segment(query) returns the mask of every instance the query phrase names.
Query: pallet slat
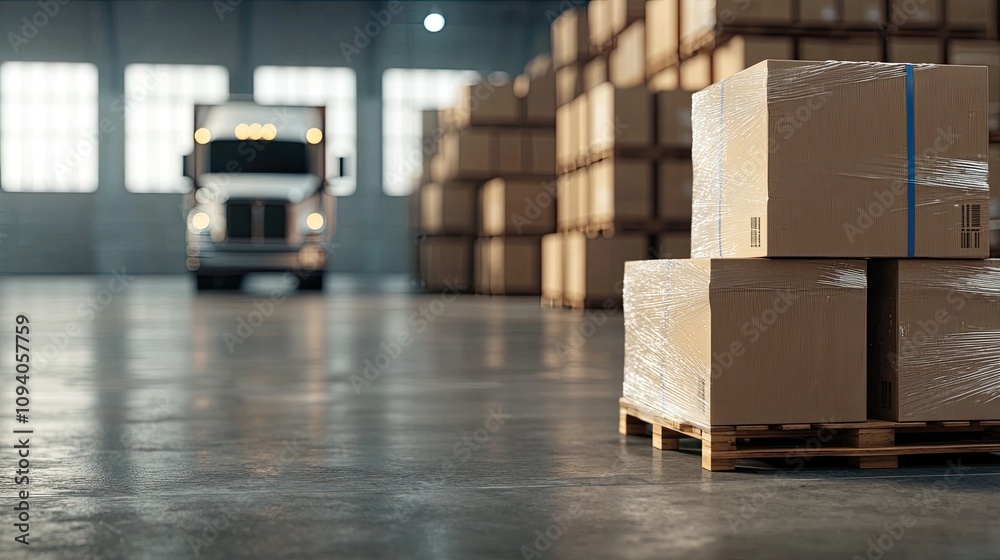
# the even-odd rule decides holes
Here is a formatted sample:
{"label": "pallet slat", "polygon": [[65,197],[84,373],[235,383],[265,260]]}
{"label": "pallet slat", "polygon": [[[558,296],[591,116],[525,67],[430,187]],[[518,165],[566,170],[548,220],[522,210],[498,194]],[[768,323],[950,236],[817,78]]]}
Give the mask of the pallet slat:
{"label": "pallet slat", "polygon": [[[847,458],[858,468],[897,468],[899,456],[915,455],[1000,452],[1000,421],[893,422],[881,420],[871,420],[864,422],[763,425],[716,426],[704,430],[683,422],[659,417],[645,411],[622,398],[620,402],[620,433],[646,434],[645,425],[652,426],[653,444],[656,449],[679,449],[679,438],[693,438],[702,441],[702,467],[711,471],[734,470],[736,459],[751,459],[835,457]],[[949,440],[916,443],[897,440],[897,434],[914,435],[931,435]],[[827,431],[830,438],[817,440],[818,445],[803,445],[802,438],[817,438],[821,431]],[[772,439],[785,442],[766,445],[747,445],[761,439]],[[983,438],[972,441],[965,439],[973,436]]]}

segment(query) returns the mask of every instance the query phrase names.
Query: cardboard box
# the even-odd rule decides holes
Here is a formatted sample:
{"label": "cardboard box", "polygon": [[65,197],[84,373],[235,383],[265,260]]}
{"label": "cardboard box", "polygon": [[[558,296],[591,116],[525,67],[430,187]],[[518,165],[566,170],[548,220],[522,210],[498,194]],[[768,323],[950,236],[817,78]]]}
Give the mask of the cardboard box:
{"label": "cardboard box", "polygon": [[842,18],[838,0],[799,0],[799,21],[805,23],[820,26],[829,26],[840,22]]}
{"label": "cardboard box", "polygon": [[579,66],[575,64],[563,67],[556,71],[556,98],[557,108],[567,104],[584,92],[584,75]]}
{"label": "cardboard box", "polygon": [[572,193],[572,199],[575,203],[575,207],[572,212],[572,217],[571,227],[575,229],[587,227],[589,215],[589,186],[590,182],[589,171],[588,167],[583,167],[573,172],[571,185]]}
{"label": "cardboard box", "polygon": [[619,88],[629,88],[643,85],[646,80],[645,31],[645,22],[641,20],[631,24],[617,36],[615,48],[610,52],[609,65],[609,77],[612,84]]}
{"label": "cardboard box", "polygon": [[989,164],[990,206],[990,213],[989,215],[991,219],[1000,219],[1000,144],[990,144],[989,149]]}
{"label": "cardboard box", "polygon": [[997,4],[995,0],[947,0],[946,5],[946,21],[949,28],[956,29],[986,30],[989,37],[995,37],[996,27],[996,12]]}
{"label": "cardboard box", "polygon": [[689,59],[682,62],[679,68],[681,89],[694,92],[705,88],[709,86],[713,83],[712,76],[712,55],[709,53],[704,53]]}
{"label": "cardboard box", "polygon": [[693,170],[691,160],[663,160],[658,163],[657,194],[657,213],[658,217],[674,222],[684,221],[691,222]]}
{"label": "cardboard box", "polygon": [[612,34],[617,35],[621,33],[633,23],[644,19],[646,15],[646,0],[611,0],[610,5],[610,17],[612,28]]}
{"label": "cardboard box", "polygon": [[772,59],[787,60],[794,59],[794,40],[790,37],[769,37],[735,36],[719,47],[713,53],[712,76],[713,82],[718,82],[751,66],[765,60]]}
{"label": "cardboard box", "polygon": [[590,239],[582,232],[567,232],[563,238],[565,254],[564,299],[575,306],[592,305],[603,306],[607,304],[616,306],[621,302],[625,261],[647,259],[649,242],[646,234],[619,234],[612,238],[601,237]]}
{"label": "cardboard box", "polygon": [[574,157],[575,150],[571,146],[571,142],[575,143],[574,137],[576,120],[572,112],[574,107],[571,103],[558,107],[556,115],[556,128],[555,135],[556,157],[556,163],[560,170],[574,168]]}
{"label": "cardboard box", "polygon": [[498,157],[496,169],[497,173],[503,175],[511,174],[516,175],[522,173],[527,166],[526,156],[526,147],[523,141],[523,130],[519,128],[509,128],[507,129],[497,129],[496,134],[497,153]]}
{"label": "cardboard box", "polygon": [[488,182],[482,187],[481,208],[481,233],[487,236],[548,234],[556,231],[555,177],[530,180],[496,178]]}
{"label": "cardboard box", "polygon": [[526,168],[532,174],[546,176],[554,176],[556,172],[556,133],[554,129],[529,129],[526,134],[527,143],[529,152],[530,168]]}
{"label": "cardboard box", "polygon": [[981,40],[951,40],[949,44],[948,60],[949,64],[987,66],[989,70],[989,130],[994,131],[1000,130],[1000,42]]}
{"label": "cardboard box", "polygon": [[613,29],[611,13],[612,9],[611,0],[590,0],[587,7],[589,34],[589,52],[592,54],[598,54],[604,52],[610,45],[614,34]]}
{"label": "cardboard box", "polygon": [[559,175],[556,180],[557,190],[557,201],[556,210],[558,231],[566,231],[573,228],[575,222],[574,212],[576,208],[576,203],[572,192],[573,178],[575,171],[572,171]]}
{"label": "cardboard box", "polygon": [[599,55],[587,63],[584,68],[583,91],[588,92],[609,80],[608,69],[608,55]]}
{"label": "cardboard box", "polygon": [[[765,61],[693,96],[694,166],[692,255],[699,257],[874,257],[985,258],[988,254],[983,227],[980,245],[968,245],[969,214],[986,216],[988,197],[986,106],[986,68],[926,65],[914,68],[912,96],[907,95],[906,65]],[[913,140],[910,148],[907,119],[907,98],[912,98]],[[913,183],[908,182],[911,157]]]}
{"label": "cardboard box", "polygon": [[420,233],[427,235],[474,235],[477,229],[476,208],[478,185],[474,183],[447,183],[443,184],[432,183],[423,185],[419,192],[420,204]]}
{"label": "cardboard box", "polygon": [[648,160],[631,160],[620,158],[606,158],[589,165],[589,199],[588,222],[595,225],[607,225],[619,223],[647,222],[655,216],[654,196],[653,163]]}
{"label": "cardboard box", "polygon": [[543,303],[562,305],[563,291],[563,273],[564,261],[563,234],[556,233],[542,237],[541,248],[542,274],[541,281],[541,292]]}
{"label": "cardboard box", "polygon": [[575,161],[580,162],[586,160],[590,153],[590,145],[592,132],[591,121],[591,113],[589,106],[590,92],[582,94],[571,103],[574,107],[573,112],[575,119],[573,145]]}
{"label": "cardboard box", "polygon": [[549,62],[546,66],[540,62],[534,64],[534,71],[539,73],[529,76],[529,90],[524,102],[525,108],[525,121],[532,123],[554,123],[557,103],[555,72],[551,64],[551,60],[546,57]]}
{"label": "cardboard box", "polygon": [[942,15],[939,9],[941,3],[934,1],[898,0],[890,0],[889,24],[897,28],[926,27],[939,26],[942,22]]}
{"label": "cardboard box", "polygon": [[648,0],[646,6],[646,19],[648,28],[657,32],[646,33],[646,45],[647,67],[648,73],[656,73],[675,63],[678,57],[679,45],[679,40],[678,0]]}
{"label": "cardboard box", "polygon": [[617,146],[653,146],[656,122],[653,117],[653,95],[645,87],[625,88],[615,88],[610,82],[599,86],[587,94],[589,105],[589,153],[596,156],[605,154]]}
{"label": "cardboard box", "polygon": [[897,421],[955,421],[1000,419],[1000,379],[998,373],[997,350],[1000,344],[1000,260],[972,261],[889,260],[872,262],[870,274],[871,319],[869,323],[871,345],[874,350],[869,367],[869,413],[874,417]]}
{"label": "cardboard box", "polygon": [[489,252],[490,238],[486,237],[480,237],[475,240],[474,249],[474,290],[476,294],[487,295],[491,295],[491,278]]}
{"label": "cardboard box", "polygon": [[691,146],[691,92],[678,90],[676,91],[663,91],[655,94],[657,121],[657,128],[656,133],[658,145],[676,148],[687,148]]}
{"label": "cardboard box", "polygon": [[651,256],[656,259],[686,259],[690,257],[690,253],[691,239],[690,232],[669,232],[658,235],[656,239],[657,245],[655,248],[655,253]]}
{"label": "cardboard box", "polygon": [[628,262],[625,274],[625,398],[657,415],[707,429],[711,426],[866,421],[866,286],[865,261],[768,260],[756,259],[698,259]]}
{"label": "cardboard box", "polygon": [[436,291],[447,290],[464,292],[473,289],[473,237],[425,237],[420,240],[420,270],[425,288],[429,291]]}
{"label": "cardboard box", "polygon": [[518,124],[524,121],[523,100],[516,95],[513,82],[507,82],[496,84],[485,79],[477,83],[463,87],[458,104],[454,107],[456,124],[459,128],[465,128],[473,125]]}
{"label": "cardboard box", "polygon": [[652,92],[661,92],[678,90],[681,86],[679,68],[675,66],[661,70],[648,79],[647,88]]}
{"label": "cardboard box", "polygon": [[573,64],[586,58],[590,50],[590,37],[587,10],[578,8],[573,8],[563,12],[552,24],[552,49],[553,61],[557,69]]}
{"label": "cardboard box", "polygon": [[496,136],[492,129],[470,128],[460,131],[452,131],[444,135],[439,146],[439,151],[432,162],[432,180],[442,184],[458,180],[474,180],[487,178],[495,174],[496,144]]}
{"label": "cardboard box", "polygon": [[884,13],[884,0],[843,0],[843,23],[848,26],[867,27],[877,27],[887,20]]}
{"label": "cardboard box", "polygon": [[873,37],[868,38],[834,39],[812,38],[806,37],[799,40],[799,60],[822,61],[832,60],[861,62],[868,61],[879,61],[883,60],[881,40]]}
{"label": "cardboard box", "polygon": [[944,64],[945,53],[943,43],[940,39],[928,38],[894,37],[889,37],[888,46],[888,61],[899,63],[919,63]]}
{"label": "cardboard box", "polygon": [[558,195],[557,208],[557,230],[566,231],[585,227],[588,223],[589,203],[588,187],[589,183],[589,170],[585,167],[560,175],[557,179],[557,191]]}
{"label": "cardboard box", "polygon": [[681,0],[680,42],[682,46],[681,50],[686,51],[685,46],[698,44],[718,26],[724,29],[728,26],[781,26],[793,23],[793,0],[716,0],[715,2],[703,0]]}
{"label": "cardboard box", "polygon": [[490,281],[490,292],[494,295],[541,295],[541,237],[531,236],[492,237],[488,243],[488,250]]}

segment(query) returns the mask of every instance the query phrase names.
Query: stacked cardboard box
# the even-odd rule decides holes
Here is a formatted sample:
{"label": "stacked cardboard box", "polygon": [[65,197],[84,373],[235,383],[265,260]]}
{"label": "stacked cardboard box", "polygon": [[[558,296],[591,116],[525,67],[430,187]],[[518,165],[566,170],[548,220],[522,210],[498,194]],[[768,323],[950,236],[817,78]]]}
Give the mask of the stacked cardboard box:
{"label": "stacked cardboard box", "polygon": [[986,67],[833,62],[765,61],[695,95],[693,104],[694,144],[692,259],[628,262],[625,275],[626,355],[624,399],[655,414],[708,429],[712,426],[864,421],[867,417],[911,421],[1000,419],[1000,383],[996,349],[1000,342],[1000,261],[983,260],[988,254],[986,219],[989,205]]}
{"label": "stacked cardboard box", "polygon": [[[438,112],[425,112],[423,143],[433,147],[425,150],[425,172],[420,178],[421,184],[414,197],[414,223],[418,224],[419,246],[418,272],[424,285],[429,290],[441,289],[446,278],[451,286],[466,291],[493,285],[497,288],[486,292],[540,292],[540,271],[527,280],[517,276],[514,261],[535,260],[535,264],[525,264],[526,270],[540,270],[540,235],[534,234],[535,255],[526,250],[524,240],[492,241],[490,237],[507,233],[495,233],[496,211],[483,209],[483,200],[496,200],[494,193],[483,199],[482,186],[498,176],[522,182],[555,183],[555,75],[549,58],[541,55],[529,62],[525,74],[513,82],[493,82],[486,80],[464,87],[456,106]],[[482,274],[492,262],[497,273]]]}
{"label": "stacked cardboard box", "polygon": [[[591,1],[586,10],[568,10],[553,24],[554,57],[559,63],[556,130],[557,166],[559,171],[557,221],[559,233],[546,239],[543,255],[543,302],[552,305],[599,307],[620,302],[625,260],[660,255],[661,248],[676,256],[687,256],[686,237],[690,227],[690,92],[657,90],[647,81],[645,3],[631,0]],[[589,50],[583,48],[583,35],[589,36]],[[660,234],[670,232],[663,241]]]}

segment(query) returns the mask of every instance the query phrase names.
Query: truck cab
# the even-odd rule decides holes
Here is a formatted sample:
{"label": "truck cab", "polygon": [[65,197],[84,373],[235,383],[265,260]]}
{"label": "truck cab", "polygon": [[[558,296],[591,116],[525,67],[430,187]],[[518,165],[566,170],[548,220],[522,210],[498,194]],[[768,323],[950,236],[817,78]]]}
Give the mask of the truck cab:
{"label": "truck cab", "polygon": [[196,277],[198,290],[238,289],[247,272],[281,272],[297,280],[300,289],[321,290],[334,231],[335,198],[326,191],[327,176],[324,135],[325,109],[321,107],[265,106],[250,102],[237,101],[218,105],[195,106],[194,150],[185,160],[185,173],[193,180],[194,188],[187,201],[186,235],[187,267]]}

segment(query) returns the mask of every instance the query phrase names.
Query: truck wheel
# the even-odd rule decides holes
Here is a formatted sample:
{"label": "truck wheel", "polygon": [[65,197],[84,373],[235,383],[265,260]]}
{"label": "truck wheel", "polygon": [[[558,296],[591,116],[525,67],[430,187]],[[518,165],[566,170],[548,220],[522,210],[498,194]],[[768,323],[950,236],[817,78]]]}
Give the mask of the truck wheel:
{"label": "truck wheel", "polygon": [[298,289],[304,291],[323,291],[324,276],[323,273],[314,273],[299,279]]}

